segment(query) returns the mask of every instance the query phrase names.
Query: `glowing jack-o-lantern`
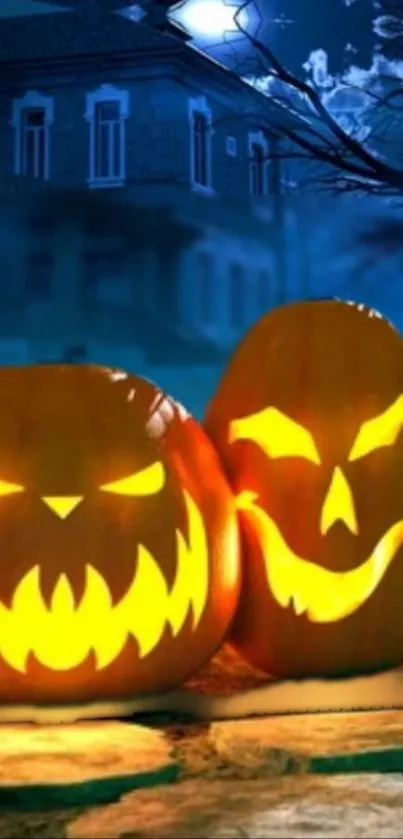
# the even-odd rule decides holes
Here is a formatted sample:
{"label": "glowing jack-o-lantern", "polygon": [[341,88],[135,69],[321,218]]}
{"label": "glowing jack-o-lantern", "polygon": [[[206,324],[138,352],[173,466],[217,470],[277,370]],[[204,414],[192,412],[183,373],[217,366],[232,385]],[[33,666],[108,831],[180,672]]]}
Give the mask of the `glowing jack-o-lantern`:
{"label": "glowing jack-o-lantern", "polygon": [[213,654],[221,642],[235,611],[239,586],[238,527],[234,501],[214,450],[198,423],[154,385],[138,377],[96,366],[55,365],[3,368],[0,372],[0,703],[54,705],[124,699],[134,694],[166,689],[183,681]]}
{"label": "glowing jack-o-lantern", "polygon": [[205,425],[223,461],[238,498],[245,560],[244,580],[240,606],[234,626],[233,642],[248,660],[269,673],[283,677],[344,674],[379,670],[403,662],[403,340],[387,320],[366,307],[337,300],[322,300],[286,305],[268,314],[252,328],[235,352],[210,406]]}

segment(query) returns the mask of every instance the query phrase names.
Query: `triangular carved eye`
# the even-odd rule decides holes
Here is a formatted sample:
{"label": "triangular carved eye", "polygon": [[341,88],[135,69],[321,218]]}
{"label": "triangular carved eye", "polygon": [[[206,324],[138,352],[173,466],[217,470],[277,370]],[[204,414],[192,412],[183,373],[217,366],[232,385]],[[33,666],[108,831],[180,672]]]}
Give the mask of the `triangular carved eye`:
{"label": "triangular carved eye", "polygon": [[11,494],[23,492],[25,488],[23,486],[13,483],[1,480],[0,481],[0,496],[5,496]]}
{"label": "triangular carved eye", "polygon": [[351,461],[357,460],[374,451],[380,448],[394,445],[403,426],[403,395],[400,395],[388,409],[378,416],[363,423],[357,435],[348,458]]}
{"label": "triangular carved eye", "polygon": [[230,425],[229,436],[229,442],[233,443],[239,440],[250,440],[257,444],[270,458],[299,457],[306,459],[316,464],[320,464],[320,457],[313,436],[306,428],[277,409],[270,406],[263,410],[245,418],[233,420]]}
{"label": "triangular carved eye", "polygon": [[146,468],[125,478],[104,485],[100,487],[101,491],[115,494],[131,496],[145,496],[157,493],[161,490],[165,482],[165,471],[162,463],[159,461]]}

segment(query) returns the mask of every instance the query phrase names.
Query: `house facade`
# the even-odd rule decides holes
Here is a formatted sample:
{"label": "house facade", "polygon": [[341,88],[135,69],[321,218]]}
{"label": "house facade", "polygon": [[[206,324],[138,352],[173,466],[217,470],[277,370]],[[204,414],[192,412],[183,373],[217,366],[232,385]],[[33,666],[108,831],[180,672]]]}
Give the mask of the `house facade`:
{"label": "house facade", "polygon": [[[287,215],[278,163],[269,159],[274,138],[270,110],[258,92],[192,47],[183,33],[167,23],[155,25],[125,19],[116,9],[103,10],[84,0],[70,0],[70,11],[0,20],[0,262],[4,263],[1,330],[27,329],[37,356],[61,355],[67,349],[104,341],[135,347],[154,363],[205,362],[223,356],[257,316],[287,297]],[[15,318],[7,317],[6,299],[15,296],[17,287],[19,303],[14,300]]]}

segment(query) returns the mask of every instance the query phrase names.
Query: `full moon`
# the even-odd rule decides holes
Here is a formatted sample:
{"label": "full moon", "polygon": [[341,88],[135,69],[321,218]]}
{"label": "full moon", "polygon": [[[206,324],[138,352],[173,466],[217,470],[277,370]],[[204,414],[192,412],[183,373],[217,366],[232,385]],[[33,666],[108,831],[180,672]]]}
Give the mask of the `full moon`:
{"label": "full moon", "polygon": [[[224,0],[190,0],[182,4],[171,12],[171,17],[184,27],[190,35],[196,38],[205,37],[218,38],[238,31],[235,16],[239,7],[240,3],[231,3]],[[245,27],[246,12],[242,11],[239,17],[239,23]]]}

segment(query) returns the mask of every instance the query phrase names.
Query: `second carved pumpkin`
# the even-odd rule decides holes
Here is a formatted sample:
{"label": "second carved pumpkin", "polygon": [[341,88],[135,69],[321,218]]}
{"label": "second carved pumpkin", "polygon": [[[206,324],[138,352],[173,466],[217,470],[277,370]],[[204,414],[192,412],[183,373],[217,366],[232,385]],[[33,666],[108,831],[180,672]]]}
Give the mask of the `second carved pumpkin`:
{"label": "second carved pumpkin", "polygon": [[278,677],[333,676],[380,670],[403,662],[403,339],[387,320],[362,305],[335,300],[322,300],[285,305],[258,321],[238,347],[211,402],[204,425],[221,456],[238,499],[244,546],[244,583],[232,642],[251,663]]}

